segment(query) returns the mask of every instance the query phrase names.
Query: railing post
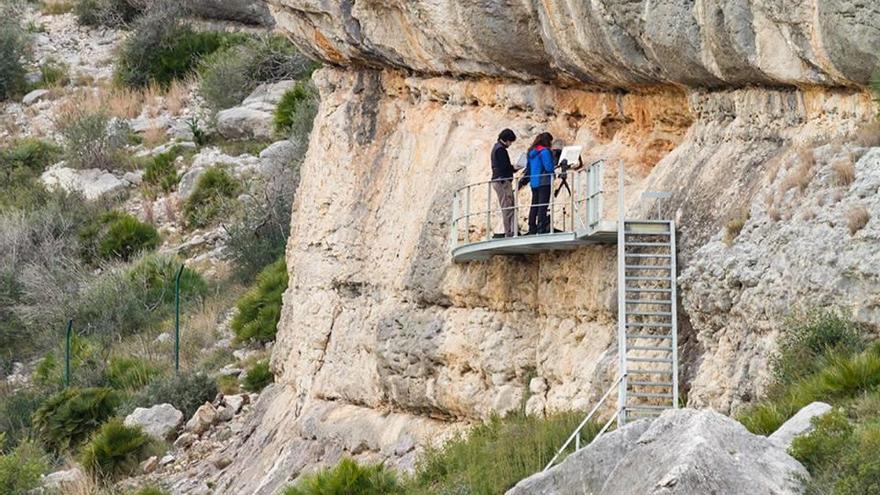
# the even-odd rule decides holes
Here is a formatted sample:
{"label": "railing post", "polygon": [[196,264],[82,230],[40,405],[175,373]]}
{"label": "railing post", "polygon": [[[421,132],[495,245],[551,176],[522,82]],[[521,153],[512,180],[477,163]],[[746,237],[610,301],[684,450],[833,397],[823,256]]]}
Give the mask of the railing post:
{"label": "railing post", "polygon": [[486,227],[486,240],[488,241],[492,239],[493,235],[493,230],[491,222],[491,214],[492,192],[493,182],[491,181],[487,183],[487,190]]}
{"label": "railing post", "polygon": [[549,203],[549,232],[550,234],[554,233],[554,217],[553,213],[554,207],[553,181],[553,176],[551,173],[551,183]]}
{"label": "railing post", "polygon": [[471,203],[470,196],[471,186],[469,185],[466,189],[465,219],[465,244],[470,244],[470,216],[471,208],[470,210]]}
{"label": "railing post", "polygon": [[185,266],[182,264],[177,272],[175,284],[175,363],[175,372],[179,374],[180,335],[180,280]]}
{"label": "railing post", "polygon": [[626,299],[625,264],[625,211],[624,188],[624,169],[623,164],[621,160],[618,175],[618,244],[617,248],[618,254],[618,338],[619,372],[621,378],[618,391],[618,425],[622,426],[626,424],[626,409],[627,375],[628,371],[626,365],[626,312],[625,303]]}
{"label": "railing post", "polygon": [[453,194],[452,217],[450,227],[450,243],[452,249],[456,248],[458,244],[458,233],[457,228],[459,203],[460,199],[459,194],[457,191]]}
{"label": "railing post", "polygon": [[69,320],[66,332],[65,359],[65,367],[64,384],[65,388],[69,387],[71,380],[71,349],[72,329],[73,319]]}
{"label": "railing post", "polygon": [[515,229],[513,234],[514,238],[519,236],[519,216],[518,195],[518,191],[517,186],[514,180],[511,180],[511,185],[513,192],[513,209],[515,221]]}

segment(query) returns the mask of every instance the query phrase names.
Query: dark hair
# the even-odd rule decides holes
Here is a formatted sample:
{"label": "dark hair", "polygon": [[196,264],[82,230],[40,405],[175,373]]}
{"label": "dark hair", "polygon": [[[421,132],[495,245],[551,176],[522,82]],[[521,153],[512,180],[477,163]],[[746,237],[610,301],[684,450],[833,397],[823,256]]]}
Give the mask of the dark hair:
{"label": "dark hair", "polygon": [[552,148],[553,136],[548,132],[543,132],[538,135],[533,142],[530,149],[534,149],[538,146],[542,146],[546,148]]}
{"label": "dark hair", "polygon": [[516,141],[516,136],[514,132],[510,129],[505,129],[500,132],[498,139],[500,141],[506,141],[511,142]]}

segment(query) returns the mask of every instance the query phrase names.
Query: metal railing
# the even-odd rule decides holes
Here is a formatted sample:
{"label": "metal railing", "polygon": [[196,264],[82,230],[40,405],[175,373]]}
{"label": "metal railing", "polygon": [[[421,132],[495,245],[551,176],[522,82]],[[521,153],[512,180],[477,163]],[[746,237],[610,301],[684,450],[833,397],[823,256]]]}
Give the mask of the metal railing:
{"label": "metal railing", "polygon": [[[551,468],[563,455],[570,447],[574,447],[572,453],[581,449],[581,434],[584,429],[598,413],[602,406],[608,399],[614,391],[618,390],[618,386],[623,380],[626,375],[620,375],[600,399],[556,453],[544,468],[545,471]],[[619,410],[616,410],[604,424],[602,427],[583,447],[588,446],[606,432],[611,425],[619,416]]]}
{"label": "metal railing", "polygon": [[[566,232],[591,232],[602,219],[604,161],[598,161],[585,168],[562,173],[544,174],[539,177],[551,177],[551,193],[549,203],[531,204],[530,187],[516,188],[518,179],[496,179],[469,184],[455,191],[453,197],[451,231],[451,245],[453,249],[462,245],[491,240],[504,234],[504,212],[513,210],[515,219],[514,237],[529,235],[545,235]],[[541,206],[547,206],[546,231],[528,233],[528,219],[530,210]],[[514,204],[506,209],[500,206],[495,189],[496,182],[511,186]]]}

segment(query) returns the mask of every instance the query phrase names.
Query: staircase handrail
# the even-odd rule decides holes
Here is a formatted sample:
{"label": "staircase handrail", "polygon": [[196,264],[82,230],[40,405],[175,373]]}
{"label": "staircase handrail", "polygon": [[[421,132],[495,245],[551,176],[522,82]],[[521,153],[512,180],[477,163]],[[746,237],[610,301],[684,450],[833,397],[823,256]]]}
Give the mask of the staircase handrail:
{"label": "staircase handrail", "polygon": [[[554,456],[542,471],[545,471],[551,468],[566,449],[575,441],[575,451],[580,450],[580,434],[583,429],[597,413],[601,407],[607,400],[611,393],[615,391],[618,385],[626,375],[620,375],[609,388],[592,409],[568,438],[564,444],[559,448]],[[615,412],[593,439],[594,440],[604,433],[617,416],[617,412]]]}

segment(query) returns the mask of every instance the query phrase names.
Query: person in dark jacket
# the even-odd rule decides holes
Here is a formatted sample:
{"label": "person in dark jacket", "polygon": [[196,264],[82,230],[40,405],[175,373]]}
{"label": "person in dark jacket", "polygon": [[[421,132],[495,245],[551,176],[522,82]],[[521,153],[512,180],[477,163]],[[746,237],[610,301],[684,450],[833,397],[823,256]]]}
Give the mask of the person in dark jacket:
{"label": "person in dark jacket", "polygon": [[549,133],[545,132],[538,135],[527,153],[529,178],[532,194],[532,198],[529,216],[529,234],[541,234],[550,232],[550,223],[547,211],[549,205],[554,174],[554,159],[552,149],[553,136]]}
{"label": "person in dark jacket", "polygon": [[513,177],[515,170],[509,157],[508,148],[516,139],[515,133],[509,129],[504,129],[499,135],[491,154],[492,178],[492,186],[498,198],[505,233],[505,237],[513,237],[517,227],[516,222],[516,213],[514,207]]}

